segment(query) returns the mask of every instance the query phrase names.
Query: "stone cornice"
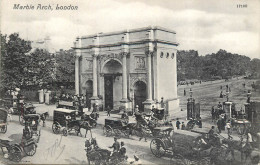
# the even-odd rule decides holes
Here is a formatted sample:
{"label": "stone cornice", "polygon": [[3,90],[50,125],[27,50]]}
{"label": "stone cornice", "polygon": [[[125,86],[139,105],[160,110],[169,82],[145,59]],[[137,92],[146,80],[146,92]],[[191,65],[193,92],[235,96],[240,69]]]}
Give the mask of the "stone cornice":
{"label": "stone cornice", "polygon": [[128,52],[122,52],[119,54],[123,57],[126,56],[126,57],[131,54]]}
{"label": "stone cornice", "polygon": [[114,47],[124,45],[128,45],[143,44],[150,42],[155,43],[153,44],[160,43],[171,45],[177,46],[180,44],[176,42],[172,42],[161,40],[159,40],[157,39],[153,41],[148,39],[145,39],[143,40],[132,42],[127,42],[129,43],[124,42],[120,42],[112,44],[98,45],[90,45],[86,47],[82,47],[80,48],[76,47],[72,47],[72,49],[86,49],[99,48]]}
{"label": "stone cornice", "polygon": [[[115,32],[101,33],[96,34],[92,35],[82,36],[81,39],[93,38],[94,37],[100,36],[100,37],[104,36],[117,35],[127,33],[131,33],[143,31],[154,30],[159,30],[175,34],[177,33],[173,30],[172,30],[158,26],[149,26],[147,27],[134,29],[126,30],[119,31]],[[80,37],[77,37],[77,39],[80,39]]]}

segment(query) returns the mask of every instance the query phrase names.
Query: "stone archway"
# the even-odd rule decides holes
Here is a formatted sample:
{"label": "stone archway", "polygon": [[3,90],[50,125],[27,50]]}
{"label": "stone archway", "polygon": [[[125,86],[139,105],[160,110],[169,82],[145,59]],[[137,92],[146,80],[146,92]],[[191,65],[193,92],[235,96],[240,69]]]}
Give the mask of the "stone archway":
{"label": "stone archway", "polygon": [[86,108],[87,106],[90,110],[91,106],[91,100],[90,99],[93,95],[93,81],[92,80],[88,80],[87,82],[86,80]]}
{"label": "stone archway", "polygon": [[122,98],[122,65],[118,60],[110,59],[110,60],[106,62],[102,68],[102,73],[104,76],[104,102],[105,108],[108,108],[108,106],[111,108],[118,108],[120,105],[120,101]]}
{"label": "stone archway", "polygon": [[146,83],[145,83],[142,81],[136,81],[134,85],[134,106],[136,107],[137,104],[139,107],[139,109],[140,111],[144,111],[144,107],[143,103],[147,98],[147,94],[146,87],[147,89]]}

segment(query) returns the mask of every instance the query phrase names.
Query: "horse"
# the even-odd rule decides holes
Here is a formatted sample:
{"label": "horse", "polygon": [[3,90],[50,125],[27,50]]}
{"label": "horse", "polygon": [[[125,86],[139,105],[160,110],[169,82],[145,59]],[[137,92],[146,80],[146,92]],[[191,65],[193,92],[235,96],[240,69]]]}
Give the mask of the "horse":
{"label": "horse", "polygon": [[237,142],[232,140],[234,138],[230,137],[232,138],[228,140],[226,139],[222,141],[224,143],[222,144],[227,144],[229,149],[229,151],[234,152],[233,150],[236,150],[240,152],[241,154],[241,162],[246,162],[249,156],[250,160],[252,158],[250,157],[253,150],[252,146],[251,145],[248,141],[243,141],[243,137],[241,135],[240,140],[241,141]]}
{"label": "horse", "polygon": [[[92,136],[92,132],[91,131],[92,127],[89,123],[88,121],[82,121],[78,124],[81,124],[78,126],[80,126],[79,130],[80,129],[82,128],[86,130],[85,137],[86,139],[86,136],[89,130],[91,132],[91,136]],[[81,136],[82,136],[82,135],[80,132]]]}
{"label": "horse", "polygon": [[45,121],[48,116],[49,118],[49,113],[47,112],[43,112],[45,113],[40,114],[40,120],[43,121],[43,127],[45,127]]}
{"label": "horse", "polygon": [[88,159],[88,163],[91,164],[101,164],[102,161],[105,164],[109,162],[110,160],[111,151],[104,149],[99,148],[99,147],[95,138],[91,138],[89,141],[88,138],[85,142],[85,144],[86,150],[85,148],[87,159]]}

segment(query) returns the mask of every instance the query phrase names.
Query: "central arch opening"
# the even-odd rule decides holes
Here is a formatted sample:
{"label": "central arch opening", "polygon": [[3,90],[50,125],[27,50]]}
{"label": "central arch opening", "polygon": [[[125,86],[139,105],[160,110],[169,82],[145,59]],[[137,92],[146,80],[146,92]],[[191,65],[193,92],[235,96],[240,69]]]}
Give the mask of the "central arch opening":
{"label": "central arch opening", "polygon": [[116,60],[112,59],[105,63],[105,64],[103,68],[104,80],[104,96],[105,108],[108,108],[108,106],[111,108],[115,108],[120,106],[120,101],[122,98],[122,66],[120,62]]}
{"label": "central arch opening", "polygon": [[146,84],[142,81],[137,81],[134,85],[134,98],[135,108],[137,104],[139,106],[139,110],[143,112],[144,111],[144,107],[143,102],[147,99]]}

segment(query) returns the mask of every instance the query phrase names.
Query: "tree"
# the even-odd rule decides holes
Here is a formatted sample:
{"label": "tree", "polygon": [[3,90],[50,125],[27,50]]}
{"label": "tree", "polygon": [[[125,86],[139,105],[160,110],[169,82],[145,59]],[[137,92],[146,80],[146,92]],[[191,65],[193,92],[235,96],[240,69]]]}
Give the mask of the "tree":
{"label": "tree", "polygon": [[65,50],[67,51],[62,50],[57,53],[55,58],[56,60],[56,81],[58,82],[62,82],[64,86],[65,85],[72,84],[74,82],[75,74],[75,60],[73,50],[69,49],[71,50]]}
{"label": "tree", "polygon": [[233,76],[239,76],[244,75],[249,72],[253,75],[257,75],[257,70],[259,73],[259,59],[255,59],[251,60],[250,58],[243,55],[233,54],[221,49],[216,53],[209,54],[205,56],[198,56],[198,52],[194,50],[185,51],[183,50],[178,51],[177,59],[178,75],[178,81],[182,79],[210,79],[219,77],[226,78]]}
{"label": "tree", "polygon": [[8,38],[5,34],[4,37],[1,33],[1,91],[21,86],[24,80],[24,74],[25,76],[24,68],[26,65],[26,53],[27,53],[31,50],[31,46],[29,41],[26,41],[20,38],[18,33],[16,33],[9,35]]}
{"label": "tree", "polygon": [[55,67],[54,69],[55,60],[53,56],[48,51],[41,49],[36,49],[36,50],[26,55],[26,62],[27,64],[25,68],[24,69],[26,74],[25,76],[25,80],[26,80],[24,84],[25,86],[28,85],[29,82],[34,82],[36,86],[37,85],[44,83],[53,82],[51,81],[55,80]]}

